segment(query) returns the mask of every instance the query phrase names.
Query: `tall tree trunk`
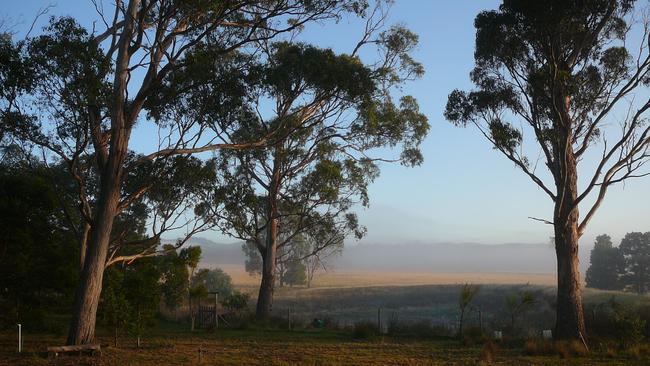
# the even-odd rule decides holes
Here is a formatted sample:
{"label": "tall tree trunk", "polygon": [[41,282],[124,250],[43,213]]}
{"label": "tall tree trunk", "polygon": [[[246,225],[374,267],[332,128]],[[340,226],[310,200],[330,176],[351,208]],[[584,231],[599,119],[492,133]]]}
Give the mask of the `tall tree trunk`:
{"label": "tall tree trunk", "polygon": [[557,281],[557,312],[555,334],[555,339],[580,339],[586,335],[581,293],[578,253],[578,236],[570,232],[577,232],[575,224],[569,224],[567,230],[556,229],[556,238],[555,236],[558,276]]}
{"label": "tall tree trunk", "polygon": [[578,229],[579,225],[579,210],[575,204],[577,197],[577,163],[571,145],[570,134],[567,134],[564,153],[560,162],[560,170],[561,174],[557,175],[556,182],[558,195],[555,203],[554,226],[556,255],[557,259],[557,297],[555,339],[582,339],[586,338],[584,317],[581,293],[581,280],[579,270],[579,262],[578,255],[580,234]]}
{"label": "tall tree trunk", "polygon": [[74,345],[91,343],[94,338],[96,314],[102,287],[103,276],[114,218],[116,214],[119,198],[119,191],[118,176],[103,180],[101,194],[97,207],[97,211],[86,254],[77,289],[73,315],[67,341],[69,345]]}
{"label": "tall tree trunk", "polygon": [[84,223],[82,232],[79,239],[80,245],[80,271],[82,271],[84,267],[84,263],[87,249],[87,245],[89,238],[91,234],[91,227],[88,223]]}
{"label": "tall tree trunk", "polygon": [[265,320],[269,319],[272,310],[273,294],[275,285],[277,270],[277,250],[279,230],[278,209],[278,199],[281,182],[281,173],[280,169],[281,163],[280,149],[276,148],[274,155],[273,173],[269,185],[267,198],[268,202],[266,217],[268,225],[267,228],[265,248],[262,254],[263,265],[262,272],[262,278],[257,302],[256,315],[256,320]]}
{"label": "tall tree trunk", "polygon": [[[264,255],[262,256],[263,260],[262,278],[258,296],[256,311],[256,319],[262,321],[267,320],[271,317],[274,288],[276,277],[276,268],[275,259],[277,251],[275,244],[276,243],[270,244],[268,238]],[[275,226],[277,227],[277,222]]]}
{"label": "tall tree trunk", "polygon": [[119,211],[119,205],[122,182],[123,166],[128,150],[128,143],[130,135],[130,130],[127,126],[123,105],[118,103],[118,107],[113,108],[110,148],[107,162],[99,168],[100,188],[93,218],[93,222],[84,260],[84,265],[80,275],[67,343],[71,345],[86,344],[92,342],[94,337],[97,309],[101,293],[103,276],[106,263],[114,220]]}
{"label": "tall tree trunk", "polygon": [[91,343],[94,337],[97,309],[101,293],[103,277],[114,220],[119,211],[118,207],[120,199],[124,162],[128,152],[128,144],[133,123],[139,113],[141,106],[131,105],[127,112],[127,92],[130,75],[130,47],[134,29],[134,24],[140,4],[140,0],[131,0],[128,4],[127,14],[119,39],[114,78],[112,100],[110,104],[111,124],[108,151],[103,150],[103,146],[96,146],[100,185],[97,202],[93,214],[90,237],[87,243],[86,254],[77,289],[75,303],[67,343],[73,345]]}

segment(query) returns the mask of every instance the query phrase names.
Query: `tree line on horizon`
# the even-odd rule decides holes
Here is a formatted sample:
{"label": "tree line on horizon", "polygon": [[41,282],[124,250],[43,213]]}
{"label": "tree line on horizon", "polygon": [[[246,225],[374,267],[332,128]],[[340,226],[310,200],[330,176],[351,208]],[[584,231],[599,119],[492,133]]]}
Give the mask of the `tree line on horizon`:
{"label": "tree line on horizon", "polygon": [[597,237],[590,256],[590,266],[586,273],[586,286],[593,288],[605,290],[624,290],[644,294],[650,290],[650,232],[630,232],[623,237],[618,246],[614,246],[609,235],[604,234]]}
{"label": "tree line on horizon", "polygon": [[[77,282],[67,344],[83,344],[93,342],[98,311],[110,269],[178,252],[197,233],[213,229],[246,242],[245,249],[257,254],[261,279],[256,308],[257,320],[269,320],[280,267],[323,255],[342,246],[346,238],[362,238],[366,231],[357,219],[355,208],[369,206],[368,186],[379,176],[381,162],[417,166],[424,160],[419,148],[430,127],[415,98],[403,91],[408,82],[422,77],[425,68],[411,56],[418,44],[418,36],[403,26],[386,26],[391,1],[376,0],[207,2],[178,0],[124,0],[96,11],[105,29],[87,29],[72,17],[52,17],[39,34],[16,39],[6,30],[0,37],[0,139],[4,186],[3,204],[17,212],[26,212],[43,230],[17,217],[4,217],[0,249],[22,259],[21,246],[47,242],[48,251],[29,249],[32,256],[52,256],[51,269],[66,269],[65,280]],[[474,90],[451,92],[443,116],[455,125],[476,127],[487,141],[527,176],[555,204],[551,218],[532,218],[553,226],[558,271],[555,338],[587,340],[578,266],[578,242],[612,186],[627,180],[645,176],[644,165],[650,158],[650,126],[645,122],[650,98],[633,99],[650,84],[650,56],[644,24],[630,22],[639,9],[632,0],[546,1],[504,0],[498,9],[480,12],[476,18],[475,66],[470,75]],[[294,40],[296,35],[316,22],[332,24],[345,17],[360,19],[365,25],[352,48],[343,54]],[[151,131],[153,152],[133,151],[133,131],[145,124]],[[23,177],[26,200],[16,199],[12,178]],[[184,233],[173,245],[161,246],[161,237],[167,232]],[[594,160],[590,170],[577,164],[584,159]],[[613,134],[608,124],[614,119],[621,129]],[[623,118],[615,112],[622,108],[629,111]],[[579,191],[579,179],[588,183]],[[588,206],[583,218],[579,206]]]}

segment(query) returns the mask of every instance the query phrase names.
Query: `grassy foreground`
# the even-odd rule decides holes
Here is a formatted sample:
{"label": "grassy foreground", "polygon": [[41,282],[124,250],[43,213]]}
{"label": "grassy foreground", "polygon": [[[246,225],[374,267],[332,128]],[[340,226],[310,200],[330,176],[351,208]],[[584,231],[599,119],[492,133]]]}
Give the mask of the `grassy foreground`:
{"label": "grassy foreground", "polygon": [[175,330],[165,331],[159,329],[151,336],[144,338],[142,348],[136,349],[133,339],[121,338],[117,348],[111,346],[112,338],[105,336],[99,338],[102,348],[102,356],[61,356],[55,359],[46,358],[45,350],[47,346],[63,344],[64,338],[60,336],[38,335],[27,335],[23,354],[17,354],[15,334],[0,333],[0,365],[234,365],[483,365],[487,364],[512,365],[650,365],[650,356],[646,354],[608,354],[593,352],[586,356],[573,356],[565,359],[557,355],[539,356],[527,356],[522,348],[503,348],[497,346],[498,350],[489,352],[482,346],[462,346],[454,340],[429,340],[425,341],[397,339],[386,337],[362,341],[352,339],[349,333],[334,331],[323,331],[237,330],[221,330],[216,333],[197,332],[193,333]]}

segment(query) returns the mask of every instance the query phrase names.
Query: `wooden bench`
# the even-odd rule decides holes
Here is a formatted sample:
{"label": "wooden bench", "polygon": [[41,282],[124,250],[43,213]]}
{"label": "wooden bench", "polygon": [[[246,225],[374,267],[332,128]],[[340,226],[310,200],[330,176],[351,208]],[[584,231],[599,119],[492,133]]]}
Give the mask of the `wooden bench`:
{"label": "wooden bench", "polygon": [[65,353],[77,353],[80,355],[83,353],[89,353],[93,355],[97,354],[101,356],[101,348],[99,344],[87,344],[85,345],[75,345],[65,346],[47,347],[48,356],[56,357],[60,354]]}

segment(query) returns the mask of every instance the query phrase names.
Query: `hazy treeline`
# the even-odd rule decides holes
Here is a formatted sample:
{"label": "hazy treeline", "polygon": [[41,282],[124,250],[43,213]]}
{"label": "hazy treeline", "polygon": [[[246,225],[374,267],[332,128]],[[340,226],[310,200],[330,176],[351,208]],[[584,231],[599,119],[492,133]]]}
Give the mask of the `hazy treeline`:
{"label": "hazy treeline", "polygon": [[590,266],[586,273],[586,282],[588,287],[609,290],[627,290],[642,294],[648,291],[650,284],[650,232],[632,232],[625,235],[618,246],[614,246],[609,235],[602,235],[597,237],[594,247],[591,252]]}

